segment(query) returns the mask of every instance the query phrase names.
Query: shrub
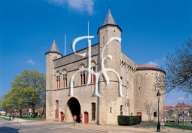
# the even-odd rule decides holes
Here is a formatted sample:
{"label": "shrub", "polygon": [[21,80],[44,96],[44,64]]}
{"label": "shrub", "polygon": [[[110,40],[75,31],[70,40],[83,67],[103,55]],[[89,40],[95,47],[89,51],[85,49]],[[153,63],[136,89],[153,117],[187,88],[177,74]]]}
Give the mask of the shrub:
{"label": "shrub", "polygon": [[118,116],[118,124],[121,125],[132,125],[139,124],[141,121],[141,116]]}

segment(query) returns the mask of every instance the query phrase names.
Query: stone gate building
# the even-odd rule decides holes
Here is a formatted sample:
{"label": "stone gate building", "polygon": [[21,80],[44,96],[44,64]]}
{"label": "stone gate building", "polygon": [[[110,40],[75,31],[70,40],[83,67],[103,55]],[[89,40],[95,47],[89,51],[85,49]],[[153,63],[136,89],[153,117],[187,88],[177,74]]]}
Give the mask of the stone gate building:
{"label": "stone gate building", "polygon": [[[63,56],[59,51],[55,41],[54,41],[49,51],[46,54],[46,120],[59,120],[62,111],[65,115],[65,121],[73,121],[73,116],[77,115],[77,122],[80,122],[80,114],[82,114],[82,123],[87,123],[108,124],[117,125],[117,115],[142,115],[142,121],[157,120],[157,100],[155,88],[154,86],[156,73],[163,73],[165,72],[155,66],[145,65],[138,65],[127,56],[121,52],[121,44],[117,41],[112,41],[106,48],[103,55],[112,55],[112,60],[106,59],[104,63],[105,68],[110,68],[116,71],[120,75],[122,83],[122,90],[124,97],[119,97],[118,93],[118,88],[119,82],[116,75],[111,72],[106,72],[110,79],[108,87],[102,75],[100,77],[98,86],[101,97],[92,97],[94,90],[95,76],[91,74],[90,78],[90,83],[86,86],[88,72],[84,71],[79,72],[75,75],[73,83],[74,89],[74,95],[69,97],[70,82],[72,75],[79,70],[82,70],[88,66],[87,57],[83,58],[73,53],[65,56]],[[116,23],[109,9],[109,11],[102,26],[98,28],[98,43],[91,46],[91,69],[96,72],[100,70],[101,66],[101,54],[105,43],[112,37],[121,37],[122,30]],[[163,112],[164,102],[164,96],[161,96],[160,105],[161,112]],[[84,48],[76,53],[83,53],[87,52],[87,48]]]}

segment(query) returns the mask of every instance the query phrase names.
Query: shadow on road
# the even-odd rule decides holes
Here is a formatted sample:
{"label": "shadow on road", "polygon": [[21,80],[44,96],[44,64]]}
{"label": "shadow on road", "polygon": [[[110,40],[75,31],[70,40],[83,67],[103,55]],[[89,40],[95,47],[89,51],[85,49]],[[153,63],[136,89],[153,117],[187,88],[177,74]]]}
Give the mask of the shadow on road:
{"label": "shadow on road", "polygon": [[8,127],[0,127],[0,133],[19,133],[19,129]]}

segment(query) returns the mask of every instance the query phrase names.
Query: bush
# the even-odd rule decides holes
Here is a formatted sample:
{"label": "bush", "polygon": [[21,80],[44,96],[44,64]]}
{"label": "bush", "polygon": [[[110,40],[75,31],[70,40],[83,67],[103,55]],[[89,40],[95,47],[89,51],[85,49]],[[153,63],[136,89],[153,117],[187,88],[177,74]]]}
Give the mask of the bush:
{"label": "bush", "polygon": [[139,124],[141,121],[141,116],[118,116],[118,124],[121,125],[132,125]]}

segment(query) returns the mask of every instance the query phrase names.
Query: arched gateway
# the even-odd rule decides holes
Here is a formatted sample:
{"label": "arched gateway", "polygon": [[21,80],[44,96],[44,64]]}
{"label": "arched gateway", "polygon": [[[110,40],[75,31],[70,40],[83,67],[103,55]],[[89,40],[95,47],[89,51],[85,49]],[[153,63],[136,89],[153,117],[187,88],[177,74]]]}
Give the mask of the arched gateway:
{"label": "arched gateway", "polygon": [[67,103],[68,106],[71,112],[72,118],[75,114],[77,117],[76,122],[80,122],[80,118],[81,110],[80,104],[78,100],[75,98],[73,97],[69,99]]}

